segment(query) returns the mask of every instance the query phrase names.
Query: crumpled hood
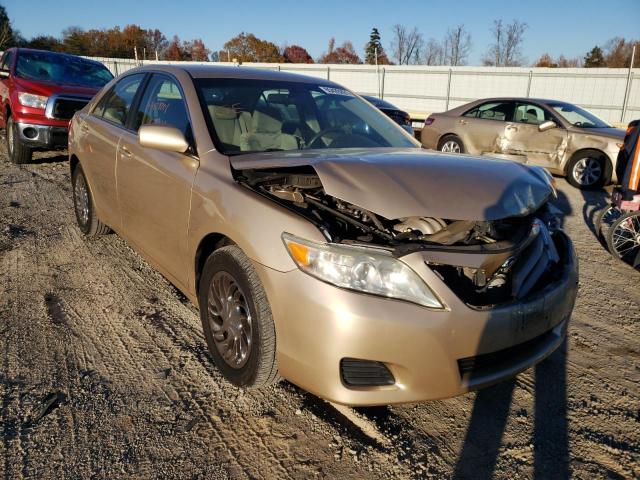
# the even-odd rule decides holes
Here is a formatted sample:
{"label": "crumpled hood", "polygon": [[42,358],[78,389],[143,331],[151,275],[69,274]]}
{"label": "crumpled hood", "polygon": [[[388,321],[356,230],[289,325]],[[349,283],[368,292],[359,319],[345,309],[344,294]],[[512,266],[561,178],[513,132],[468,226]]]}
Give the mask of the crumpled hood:
{"label": "crumpled hood", "polygon": [[254,169],[258,170],[309,165],[316,171],[327,194],[390,219],[414,216],[425,216],[459,220],[494,220],[529,214],[543,204],[553,191],[547,174],[539,167],[530,167],[510,161],[464,155],[443,154],[417,149],[345,149],[263,153],[234,156],[230,158],[233,168],[239,170]]}

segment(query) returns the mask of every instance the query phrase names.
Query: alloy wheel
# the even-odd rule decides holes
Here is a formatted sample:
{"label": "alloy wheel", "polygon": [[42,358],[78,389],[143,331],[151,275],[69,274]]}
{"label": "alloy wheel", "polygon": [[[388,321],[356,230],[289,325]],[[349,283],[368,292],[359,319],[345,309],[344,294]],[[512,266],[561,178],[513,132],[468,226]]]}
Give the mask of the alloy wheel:
{"label": "alloy wheel", "polygon": [[585,186],[589,186],[593,185],[599,181],[603,174],[601,163],[597,159],[589,157],[585,157],[576,162],[572,172],[573,179],[580,185]]}
{"label": "alloy wheel", "polygon": [[232,275],[225,271],[219,271],[214,276],[209,287],[207,316],[213,335],[214,342],[218,352],[227,364],[234,369],[242,368],[248,361],[252,346],[252,319],[246,296]]}
{"label": "alloy wheel", "polygon": [[461,149],[459,143],[453,140],[448,140],[442,145],[441,150],[442,152],[451,153],[460,153]]}
{"label": "alloy wheel", "polygon": [[78,219],[82,225],[86,225],[89,220],[89,193],[84,175],[81,172],[76,178],[74,186],[74,205]]}

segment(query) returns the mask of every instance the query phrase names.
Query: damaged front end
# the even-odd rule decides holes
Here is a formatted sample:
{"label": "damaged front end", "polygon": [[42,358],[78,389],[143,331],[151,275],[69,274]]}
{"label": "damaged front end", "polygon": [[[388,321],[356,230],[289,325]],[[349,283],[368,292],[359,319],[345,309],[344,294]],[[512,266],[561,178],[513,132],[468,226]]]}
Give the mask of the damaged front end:
{"label": "damaged front end", "polygon": [[[558,229],[554,209],[545,198],[532,208],[518,212],[520,214],[497,219],[461,220],[431,216],[415,216],[388,218],[327,193],[323,180],[311,165],[271,168],[254,168],[235,171],[236,180],[243,185],[306,218],[318,228],[330,244],[352,247],[363,247],[386,252],[397,259],[419,250],[427,264],[460,299],[471,307],[482,309],[526,298],[563,275],[563,256],[568,252],[565,236]],[[394,193],[381,191],[371,194],[379,197]]]}

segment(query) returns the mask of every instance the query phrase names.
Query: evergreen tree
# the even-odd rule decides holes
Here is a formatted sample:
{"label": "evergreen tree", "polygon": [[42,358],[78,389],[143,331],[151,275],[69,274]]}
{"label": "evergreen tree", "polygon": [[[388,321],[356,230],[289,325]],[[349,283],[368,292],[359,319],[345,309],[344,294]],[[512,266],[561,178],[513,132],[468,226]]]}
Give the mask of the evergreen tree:
{"label": "evergreen tree", "polygon": [[370,35],[370,39],[365,48],[365,64],[376,64],[376,50],[377,52],[377,64],[388,64],[389,62],[383,47],[380,40],[381,37],[377,28],[374,27]]}
{"label": "evergreen tree", "polygon": [[602,49],[596,45],[592,50],[587,53],[584,59],[584,67],[588,68],[601,67],[607,67],[605,60]]}

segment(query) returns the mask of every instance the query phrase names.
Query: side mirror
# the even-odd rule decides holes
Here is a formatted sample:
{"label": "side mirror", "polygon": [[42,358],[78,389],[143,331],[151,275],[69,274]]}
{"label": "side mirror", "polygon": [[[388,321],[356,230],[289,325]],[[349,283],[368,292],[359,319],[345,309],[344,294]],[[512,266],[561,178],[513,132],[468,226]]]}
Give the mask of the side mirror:
{"label": "side mirror", "polygon": [[7,69],[0,69],[0,79],[4,79],[9,78],[10,74],[10,71]]}
{"label": "side mirror", "polygon": [[189,145],[183,133],[178,129],[174,127],[163,125],[142,125],[139,129],[138,136],[140,145],[144,147],[173,152],[182,153],[188,151]]}
{"label": "side mirror", "polygon": [[553,121],[549,120],[549,121],[544,122],[539,125],[538,128],[539,131],[542,132],[552,129],[557,127],[557,124]]}

